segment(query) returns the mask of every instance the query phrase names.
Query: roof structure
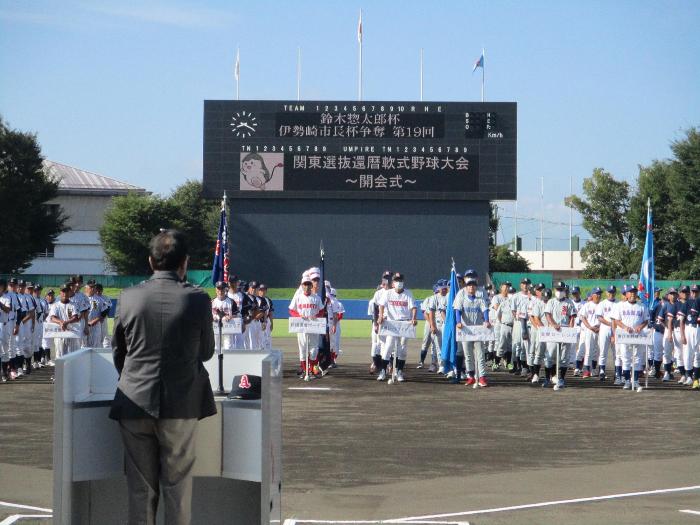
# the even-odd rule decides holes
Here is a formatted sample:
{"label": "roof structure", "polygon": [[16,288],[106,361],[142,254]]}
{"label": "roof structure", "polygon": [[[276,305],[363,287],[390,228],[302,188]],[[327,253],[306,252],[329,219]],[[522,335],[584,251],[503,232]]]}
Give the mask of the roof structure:
{"label": "roof structure", "polygon": [[120,195],[124,195],[131,192],[146,193],[146,189],[94,173],[56,162],[48,160],[44,160],[43,165],[48,176],[59,182],[58,194],[64,194]]}

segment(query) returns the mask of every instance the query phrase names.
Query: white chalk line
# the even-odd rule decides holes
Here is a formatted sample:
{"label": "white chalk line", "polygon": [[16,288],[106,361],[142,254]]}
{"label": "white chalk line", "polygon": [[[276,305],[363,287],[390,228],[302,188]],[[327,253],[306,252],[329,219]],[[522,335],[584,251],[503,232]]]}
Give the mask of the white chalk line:
{"label": "white chalk line", "polygon": [[700,511],[696,511],[687,509],[682,509],[684,510],[679,510],[679,512],[684,513],[700,516]]}
{"label": "white chalk line", "polygon": [[0,501],[0,506],[3,506],[28,510],[40,511],[41,512],[52,513],[53,511],[52,509],[48,509],[39,507],[20,504],[13,503],[2,501]]}
{"label": "white chalk line", "polygon": [[338,388],[324,387],[289,387],[288,390],[298,390],[321,391],[342,390]]}
{"label": "white chalk line", "polygon": [[25,514],[27,515],[20,514],[17,514],[6,517],[2,522],[1,520],[0,525],[9,525],[13,524],[22,519],[30,519],[30,518],[34,519],[38,518],[39,519],[48,519],[53,517],[50,513],[49,515],[43,514],[40,515],[36,514]]}
{"label": "white chalk line", "polygon": [[700,490],[700,485],[691,486],[625,493],[616,494],[592,497],[550,501],[531,504],[518,505],[512,506],[460,512],[418,516],[412,517],[398,518],[393,522],[398,523],[416,523],[416,520],[424,520],[483,514],[529,509],[567,504],[571,504],[591,502],[625,498],[640,496],[662,494],[687,491]]}
{"label": "white chalk line", "polygon": [[[329,520],[297,519],[288,518],[284,521],[283,525],[319,524],[330,525],[369,525],[390,524],[405,523],[396,520],[398,519],[378,520]],[[418,525],[422,524],[431,525],[470,525],[469,522],[461,521],[431,521],[415,521],[407,522],[411,525]]]}

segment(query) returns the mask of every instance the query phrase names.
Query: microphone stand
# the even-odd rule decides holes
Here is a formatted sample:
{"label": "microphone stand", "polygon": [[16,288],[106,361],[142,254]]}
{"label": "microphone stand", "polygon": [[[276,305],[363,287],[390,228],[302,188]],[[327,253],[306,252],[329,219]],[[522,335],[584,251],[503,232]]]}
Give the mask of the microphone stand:
{"label": "microphone stand", "polygon": [[226,394],[223,384],[223,363],[224,359],[223,352],[223,320],[220,314],[218,322],[219,328],[219,342],[218,365],[218,389],[215,393],[218,395],[222,396]]}

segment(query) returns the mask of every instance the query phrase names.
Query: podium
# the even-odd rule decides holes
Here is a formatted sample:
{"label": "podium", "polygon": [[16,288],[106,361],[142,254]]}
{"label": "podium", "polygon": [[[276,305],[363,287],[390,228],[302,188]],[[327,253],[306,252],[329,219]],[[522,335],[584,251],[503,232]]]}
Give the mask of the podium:
{"label": "podium", "polygon": [[[281,405],[282,351],[267,351],[236,351],[225,354],[224,365],[225,388],[230,389],[233,376],[245,373],[262,376],[262,394],[260,400],[239,400],[216,396],[217,415],[198,421],[192,504],[192,524],[197,525],[243,525],[281,523],[281,490],[282,460]],[[110,349],[85,348],[56,360],[54,408],[54,483],[53,487],[54,523],[64,525],[120,525],[126,522],[128,504],[123,449],[118,422],[107,418],[116,389],[118,378]],[[212,380],[216,381],[218,365],[216,356],[205,364]],[[164,524],[161,504],[156,523]]]}

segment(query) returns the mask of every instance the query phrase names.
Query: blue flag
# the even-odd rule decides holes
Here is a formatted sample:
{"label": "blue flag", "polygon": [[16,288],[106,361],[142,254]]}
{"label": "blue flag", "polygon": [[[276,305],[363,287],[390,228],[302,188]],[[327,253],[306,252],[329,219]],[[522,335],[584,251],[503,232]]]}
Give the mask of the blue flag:
{"label": "blue flag", "polygon": [[457,342],[456,341],[456,328],[457,320],[452,306],[458,289],[455,266],[453,266],[451,271],[450,280],[450,290],[449,290],[444,328],[442,339],[441,356],[443,363],[444,369],[446,373],[450,371],[455,367],[456,363]]}
{"label": "blue flag", "polygon": [[648,201],[648,207],[645,245],[640,274],[638,286],[639,296],[642,302],[650,309],[653,300],[653,296],[655,284],[654,255],[653,236],[652,213],[649,199]]}
{"label": "blue flag", "polygon": [[219,281],[228,282],[229,276],[229,264],[228,239],[226,213],[226,195],[224,194],[221,205],[221,210],[220,221],[212,269],[212,284],[215,285]]}

